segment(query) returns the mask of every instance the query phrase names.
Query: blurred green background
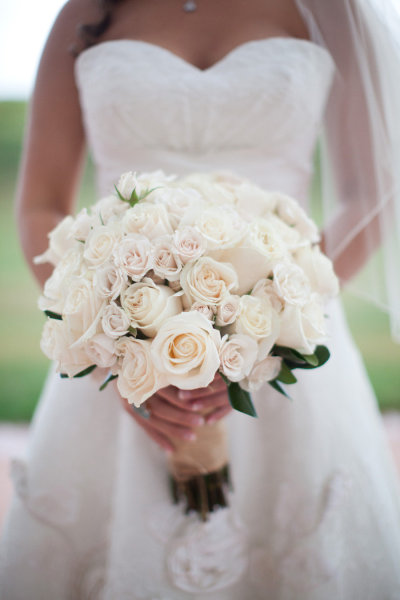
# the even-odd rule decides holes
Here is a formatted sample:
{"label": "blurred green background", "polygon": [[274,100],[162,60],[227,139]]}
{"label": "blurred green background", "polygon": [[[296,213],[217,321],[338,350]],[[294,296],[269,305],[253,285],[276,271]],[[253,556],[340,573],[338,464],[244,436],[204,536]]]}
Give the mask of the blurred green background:
{"label": "blurred green background", "polygon": [[[13,211],[14,194],[25,118],[26,106],[25,102],[0,102],[0,275],[1,279],[0,318],[1,345],[0,350],[0,420],[17,421],[28,421],[31,417],[40,393],[49,363],[39,349],[40,332],[45,319],[36,306],[39,290],[25,264],[18,242]],[[344,294],[345,307],[352,332],[362,353],[380,405],[381,409],[400,409],[400,346],[390,341],[388,321],[386,315],[369,305]],[[85,173],[80,194],[79,204],[92,203],[94,197],[90,165]]]}

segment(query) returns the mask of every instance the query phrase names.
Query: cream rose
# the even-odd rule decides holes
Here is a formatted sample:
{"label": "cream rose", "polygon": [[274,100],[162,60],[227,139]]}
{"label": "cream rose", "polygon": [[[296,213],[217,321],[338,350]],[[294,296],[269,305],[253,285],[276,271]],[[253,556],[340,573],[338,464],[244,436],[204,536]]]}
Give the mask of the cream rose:
{"label": "cream rose", "polygon": [[299,250],[296,254],[295,258],[297,263],[303,270],[310,282],[312,289],[320,294],[326,300],[339,295],[339,282],[333,270],[333,266],[331,260],[320,251],[319,247],[313,247],[309,246]]}
{"label": "cream rose", "polygon": [[187,263],[187,262],[196,260],[202,256],[206,250],[206,241],[200,232],[194,226],[185,226],[175,231],[173,238],[174,245],[176,254],[179,258],[183,265]]}
{"label": "cream rose", "polygon": [[186,264],[181,273],[180,280],[181,286],[185,293],[189,302],[200,302],[208,305],[212,305],[216,306],[221,303],[230,292],[235,290],[238,284],[237,276],[234,270],[229,264],[218,262],[211,258],[207,257],[202,257],[195,262]]}
{"label": "cream rose", "polygon": [[252,297],[254,296],[247,295],[240,297],[240,302],[239,313],[233,325],[231,326],[236,333],[248,335],[259,343],[259,356],[263,355],[263,357],[269,352],[278,337],[279,331],[279,317],[268,298]]}
{"label": "cream rose", "polygon": [[118,372],[117,385],[119,391],[122,397],[127,399],[129,403],[133,404],[138,407],[159,389],[167,385],[160,375],[154,367],[150,352],[151,344],[148,340],[139,340],[131,337],[129,338],[122,338],[121,342],[117,342],[117,348],[123,355],[120,367]]}
{"label": "cream rose", "polygon": [[278,297],[277,291],[274,285],[272,280],[267,278],[262,278],[255,284],[251,292],[251,295],[257,297],[266,297],[271,303],[274,308],[279,314],[283,308],[284,304],[282,299]]}
{"label": "cream rose", "polygon": [[86,342],[84,349],[91,362],[101,368],[107,368],[112,367],[115,363],[117,358],[115,341],[103,333],[100,333],[95,335]]}
{"label": "cream rose", "polygon": [[69,237],[79,241],[86,241],[87,238],[93,226],[98,224],[97,216],[93,215],[89,215],[86,208],[83,208],[77,215],[71,228],[69,233]]}
{"label": "cream rose", "polygon": [[182,310],[182,304],[180,296],[176,294],[167,286],[157,285],[149,278],[145,278],[142,282],[136,283],[127,288],[121,295],[121,303],[122,307],[128,316],[133,326],[139,328],[147,337],[154,337],[164,321],[175,315],[179,314]]}
{"label": "cream rose", "polygon": [[179,280],[182,267],[182,263],[175,250],[175,246],[172,242],[172,236],[164,236],[155,240],[153,247],[152,256],[153,267],[154,273],[160,277],[169,281],[177,281]]}
{"label": "cream rose", "polygon": [[147,202],[137,204],[126,212],[121,223],[122,228],[125,233],[135,233],[145,235],[149,240],[153,240],[159,237],[173,232],[167,211],[164,205],[160,204],[155,204]]}
{"label": "cream rose", "polygon": [[207,386],[213,381],[215,374],[219,367],[220,361],[218,352],[221,340],[219,332],[214,329],[210,321],[203,315],[196,311],[190,311],[170,318],[162,325],[152,342],[151,353],[154,364],[159,371],[164,374],[168,384],[174,385],[182,389],[193,389]]}
{"label": "cream rose", "polygon": [[228,325],[234,322],[236,318],[239,311],[240,303],[240,296],[236,295],[229,295],[218,305],[217,310],[215,324],[218,326],[223,327]]}
{"label": "cream rose", "polygon": [[82,248],[77,245],[69,250],[54,269],[52,274],[45,282],[42,296],[39,299],[38,305],[40,310],[49,310],[61,314],[64,309],[65,299],[70,285],[73,279],[81,274],[84,270],[82,258]]}
{"label": "cream rose", "polygon": [[122,237],[120,232],[115,228],[107,226],[101,226],[91,231],[86,241],[83,255],[90,267],[96,268],[104,264],[111,256],[115,247]]}
{"label": "cream rose", "polygon": [[240,387],[249,392],[252,393],[259,390],[266,382],[274,380],[278,375],[281,369],[282,360],[280,357],[268,356],[262,360],[255,363],[249,375],[239,382]]}
{"label": "cream rose", "polygon": [[113,255],[115,265],[128,275],[135,281],[140,281],[152,267],[151,251],[152,247],[149,241],[145,236],[138,234],[129,234],[121,240],[114,250]]}
{"label": "cream rose", "polygon": [[264,264],[265,276],[270,275],[274,265],[288,256],[288,250],[285,244],[271,222],[265,218],[258,218],[253,220],[250,226],[249,233],[245,244],[261,253],[265,260]]}
{"label": "cream rose", "polygon": [[220,370],[230,381],[237,382],[241,380],[249,374],[257,358],[258,350],[258,346],[256,341],[247,335],[238,334],[234,334],[230,336],[226,335],[222,340],[219,352],[220,362]]}
{"label": "cream rose", "polygon": [[274,267],[273,274],[273,283],[279,297],[287,304],[303,307],[309,300],[312,292],[309,281],[303,270],[297,265],[289,263],[279,263]]}
{"label": "cream rose", "polygon": [[104,333],[111,338],[118,338],[127,334],[130,324],[130,319],[126,312],[114,302],[112,302],[107,306],[106,306],[103,313],[101,322]]}

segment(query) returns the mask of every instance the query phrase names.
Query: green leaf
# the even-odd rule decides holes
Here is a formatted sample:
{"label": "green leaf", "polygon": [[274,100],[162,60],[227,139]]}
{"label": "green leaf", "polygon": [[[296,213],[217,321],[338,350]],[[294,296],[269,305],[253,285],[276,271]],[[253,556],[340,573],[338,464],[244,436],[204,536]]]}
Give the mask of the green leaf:
{"label": "green leaf", "polygon": [[219,372],[219,373],[221,377],[228,387],[229,386],[230,386],[232,382],[220,371]]}
{"label": "green leaf", "polygon": [[114,375],[110,373],[109,375],[102,384],[99,388],[99,391],[103,391],[107,386],[110,382],[118,377],[118,375]]}
{"label": "green leaf", "polygon": [[128,201],[131,207],[132,207],[139,202],[140,199],[136,192],[136,188],[134,188]]}
{"label": "green leaf", "polygon": [[285,362],[290,362],[295,363],[302,364],[306,362],[301,354],[295,350],[287,347],[279,346],[273,346],[273,354],[281,357],[287,361]]}
{"label": "green leaf", "polygon": [[73,378],[78,378],[83,377],[91,373],[96,367],[96,365],[92,365],[90,366],[78,373],[73,376]]}
{"label": "green leaf", "polygon": [[320,345],[318,345],[314,353],[317,356],[318,360],[318,366],[321,366],[327,362],[330,357],[330,353],[328,348],[326,346]]}
{"label": "green leaf", "polygon": [[122,195],[119,191],[116,185],[114,185],[114,187],[120,200],[124,202],[128,202],[128,200],[122,196]]}
{"label": "green leaf", "polygon": [[76,241],[80,243],[85,244],[85,240],[80,239],[76,238],[75,239]]}
{"label": "green leaf", "polygon": [[137,336],[138,332],[137,328],[131,326],[130,325],[128,329],[129,333],[130,333],[135,337]]}
{"label": "green leaf", "polygon": [[290,396],[284,389],[277,381],[276,379],[268,382],[271,387],[275,390],[283,395],[289,399],[292,400],[292,399]]}
{"label": "green leaf", "polygon": [[284,359],[281,364],[281,369],[276,379],[286,384],[292,384],[297,382],[297,378],[294,375],[291,370],[285,362]]}
{"label": "green leaf", "polygon": [[303,355],[306,362],[313,367],[315,367],[319,366],[319,364],[317,356],[314,354],[310,354],[312,355]]}
{"label": "green leaf", "polygon": [[102,226],[103,226],[105,225],[102,217],[101,213],[99,213],[99,218]]}
{"label": "green leaf", "polygon": [[48,317],[57,320],[62,320],[62,315],[59,314],[52,311],[46,310],[45,309],[44,314]]}
{"label": "green leaf", "polygon": [[68,375],[64,373],[60,373],[60,377],[63,378],[69,378],[69,377]]}
{"label": "green leaf", "polygon": [[157,186],[150,189],[148,189],[141,194],[139,198],[139,200],[143,200],[144,199],[151,193],[155,190],[161,188],[161,186]]}
{"label": "green leaf", "polygon": [[228,387],[228,392],[229,398],[231,405],[234,409],[246,414],[250,416],[257,417],[257,415],[249,393],[241,388],[237,382],[232,382]]}

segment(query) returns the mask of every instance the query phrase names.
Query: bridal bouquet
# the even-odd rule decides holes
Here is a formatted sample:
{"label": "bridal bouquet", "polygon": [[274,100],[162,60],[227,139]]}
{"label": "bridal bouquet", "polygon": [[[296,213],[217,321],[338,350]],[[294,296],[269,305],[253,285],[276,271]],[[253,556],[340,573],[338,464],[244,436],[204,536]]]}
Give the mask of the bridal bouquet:
{"label": "bridal bouquet", "polygon": [[[87,375],[98,366],[110,370],[101,388],[114,378],[122,396],[138,407],[159,389],[170,384],[183,390],[209,386],[218,372],[227,383],[231,405],[238,410],[256,417],[250,394],[267,382],[286,395],[283,385],[296,382],[293,369],[317,367],[328,359],[330,353],[320,344],[326,336],[324,306],[338,291],[338,282],[328,258],[321,253],[317,228],[294,199],[280,193],[265,191],[248,181],[227,174],[195,174],[180,178],[158,171],[145,174],[126,173],[120,177],[115,194],[104,198],[75,217],[67,216],[49,235],[49,248],[36,262],[50,261],[56,267],[45,285],[39,304],[48,317],[42,335],[41,348],[65,378]],[[223,483],[226,475],[227,456],[224,423],[200,427],[196,442],[179,441],[170,461],[177,496],[184,494],[190,508],[201,509],[202,515],[216,505],[224,505]]]}

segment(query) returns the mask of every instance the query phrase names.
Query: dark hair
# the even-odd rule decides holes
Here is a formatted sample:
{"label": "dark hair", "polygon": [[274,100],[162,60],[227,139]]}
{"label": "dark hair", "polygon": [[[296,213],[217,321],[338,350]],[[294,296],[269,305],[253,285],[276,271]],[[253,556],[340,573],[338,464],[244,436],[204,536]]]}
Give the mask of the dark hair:
{"label": "dark hair", "polygon": [[122,2],[124,0],[94,0],[100,11],[100,16],[99,20],[93,23],[82,23],[77,26],[77,35],[79,42],[72,47],[71,50],[73,54],[78,55],[83,50],[95,44],[97,39],[108,29],[112,21],[112,15],[114,6]]}

